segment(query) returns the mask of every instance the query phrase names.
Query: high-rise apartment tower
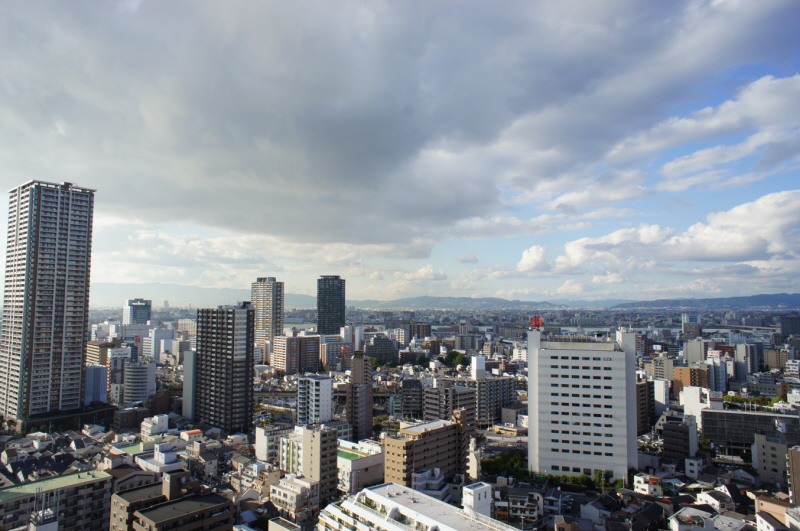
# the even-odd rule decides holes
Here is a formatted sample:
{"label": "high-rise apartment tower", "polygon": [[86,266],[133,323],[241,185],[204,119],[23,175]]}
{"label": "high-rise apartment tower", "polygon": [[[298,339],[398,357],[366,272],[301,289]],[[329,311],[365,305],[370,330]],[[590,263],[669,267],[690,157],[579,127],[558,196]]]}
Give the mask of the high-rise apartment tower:
{"label": "high-rise apartment tower", "polygon": [[354,443],[372,437],[373,431],[373,393],[371,364],[369,358],[364,357],[363,352],[356,352],[353,356],[350,364],[351,368],[350,382],[346,385],[346,420],[352,427],[352,439]]}
{"label": "high-rise apartment tower", "polygon": [[276,277],[261,277],[251,284],[251,300],[255,310],[255,323],[254,328],[255,342],[261,346],[267,341],[269,345],[268,349],[264,351],[263,362],[270,363],[269,355],[273,350],[275,336],[283,335],[284,319],[284,283],[276,281]]}
{"label": "high-rise apartment tower", "polygon": [[194,370],[194,419],[198,422],[204,421],[229,433],[247,432],[252,425],[254,358],[254,308],[248,301],[234,306],[224,306],[208,309],[198,309],[197,322],[197,346]]}
{"label": "high-rise apartment tower", "polygon": [[2,330],[0,334],[0,412],[4,417],[17,419],[53,411],[77,409],[82,406],[84,382],[84,349],[88,332],[89,292],[94,191],[68,183],[56,184],[32,180],[10,191]]}
{"label": "high-rise apartment tower", "polygon": [[318,333],[322,335],[335,335],[340,333],[340,328],[345,326],[345,280],[337,276],[323,276],[318,280],[317,303],[318,308],[317,323]]}

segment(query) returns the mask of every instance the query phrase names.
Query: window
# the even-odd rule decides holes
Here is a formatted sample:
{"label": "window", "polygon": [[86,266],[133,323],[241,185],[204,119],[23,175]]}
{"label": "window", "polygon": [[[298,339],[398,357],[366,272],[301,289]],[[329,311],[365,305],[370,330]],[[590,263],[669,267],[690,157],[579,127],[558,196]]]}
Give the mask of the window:
{"label": "window", "polygon": [[557,465],[555,465],[551,467],[554,471],[559,471],[559,466]]}

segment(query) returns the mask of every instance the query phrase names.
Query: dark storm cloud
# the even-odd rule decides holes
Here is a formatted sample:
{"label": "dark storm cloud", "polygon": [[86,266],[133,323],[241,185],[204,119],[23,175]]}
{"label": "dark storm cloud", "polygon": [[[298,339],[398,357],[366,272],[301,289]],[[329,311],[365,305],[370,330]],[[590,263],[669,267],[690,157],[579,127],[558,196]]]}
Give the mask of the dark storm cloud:
{"label": "dark storm cloud", "polygon": [[[588,190],[597,207],[648,194],[636,172],[591,170],[617,142],[663,118],[666,108],[695,91],[695,79],[798,44],[792,25],[798,6],[789,2],[765,2],[736,9],[699,1],[670,6],[662,3],[511,2],[497,3],[429,2],[186,2],[146,2],[4,3],[0,8],[0,119],[1,160],[9,179],[71,180],[98,189],[98,212],[148,223],[187,221],[236,232],[269,235],[289,241],[379,245],[383,256],[417,256],[460,221],[494,216],[503,227],[501,187],[522,194],[544,192],[563,213],[589,201],[573,190]],[[607,180],[598,192],[590,186],[600,175]],[[620,183],[635,191],[620,194]]]}

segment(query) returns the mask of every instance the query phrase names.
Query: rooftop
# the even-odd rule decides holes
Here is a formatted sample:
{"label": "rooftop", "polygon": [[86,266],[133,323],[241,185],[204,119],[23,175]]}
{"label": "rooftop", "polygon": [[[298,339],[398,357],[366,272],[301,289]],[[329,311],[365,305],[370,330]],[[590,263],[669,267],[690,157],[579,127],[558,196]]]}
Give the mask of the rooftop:
{"label": "rooftop", "polygon": [[420,434],[429,431],[449,426],[453,424],[453,422],[448,420],[434,420],[436,421],[427,422],[407,427],[401,429],[401,433],[416,434]]}
{"label": "rooftop", "polygon": [[364,489],[364,493],[368,492],[376,498],[382,498],[387,505],[398,507],[404,516],[419,521],[436,522],[442,531],[449,529],[454,530],[487,531],[518,531],[517,529],[496,520],[478,515],[471,515],[464,511],[441,501],[404,486],[396,484],[386,484]]}
{"label": "rooftop", "polygon": [[128,502],[129,504],[158,497],[163,494],[162,484],[161,482],[127,490],[114,494],[117,496]]}
{"label": "rooftop", "polygon": [[39,489],[45,492],[54,490],[74,487],[95,482],[99,480],[110,479],[111,475],[103,471],[95,470],[89,470],[91,471],[59,476],[0,489],[0,502],[4,502],[27,497],[34,496]]}
{"label": "rooftop", "polygon": [[202,496],[188,497],[172,502],[168,502],[151,508],[138,511],[135,514],[147,519],[156,524],[216,507],[230,504],[229,500],[217,494],[209,494]]}
{"label": "rooftop", "polygon": [[342,450],[338,450],[338,454],[337,452],[338,457],[343,458],[349,460],[356,460],[364,457],[366,456],[362,455]]}

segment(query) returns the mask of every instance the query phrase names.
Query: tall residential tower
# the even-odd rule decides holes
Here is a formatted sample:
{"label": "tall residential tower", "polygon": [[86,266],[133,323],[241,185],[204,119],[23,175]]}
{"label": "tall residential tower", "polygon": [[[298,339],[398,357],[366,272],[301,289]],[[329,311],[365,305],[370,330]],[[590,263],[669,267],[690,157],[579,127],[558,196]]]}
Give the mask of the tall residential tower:
{"label": "tall residential tower", "polygon": [[194,421],[204,421],[229,433],[247,432],[252,425],[254,357],[253,334],[254,310],[249,301],[233,306],[222,306],[210,309],[199,309],[197,317],[197,349],[193,361],[194,396],[184,396],[184,400],[193,400]]}
{"label": "tall residential tower", "polygon": [[84,349],[88,332],[89,291],[94,191],[67,183],[58,184],[32,181],[11,190],[10,195],[2,329],[0,336],[0,412],[4,417],[17,419],[53,411],[78,409],[82,406],[84,385]]}
{"label": "tall residential tower", "polygon": [[317,327],[319,335],[335,335],[340,333],[340,328],[345,326],[345,280],[337,276],[329,275],[318,278],[317,304],[318,308],[317,323]]}
{"label": "tall residential tower", "polygon": [[274,337],[283,335],[284,319],[284,283],[276,281],[276,277],[261,277],[251,284],[251,298],[255,311],[255,341],[263,350],[264,344],[268,342],[262,360],[265,364],[270,362],[269,357],[274,348]]}

